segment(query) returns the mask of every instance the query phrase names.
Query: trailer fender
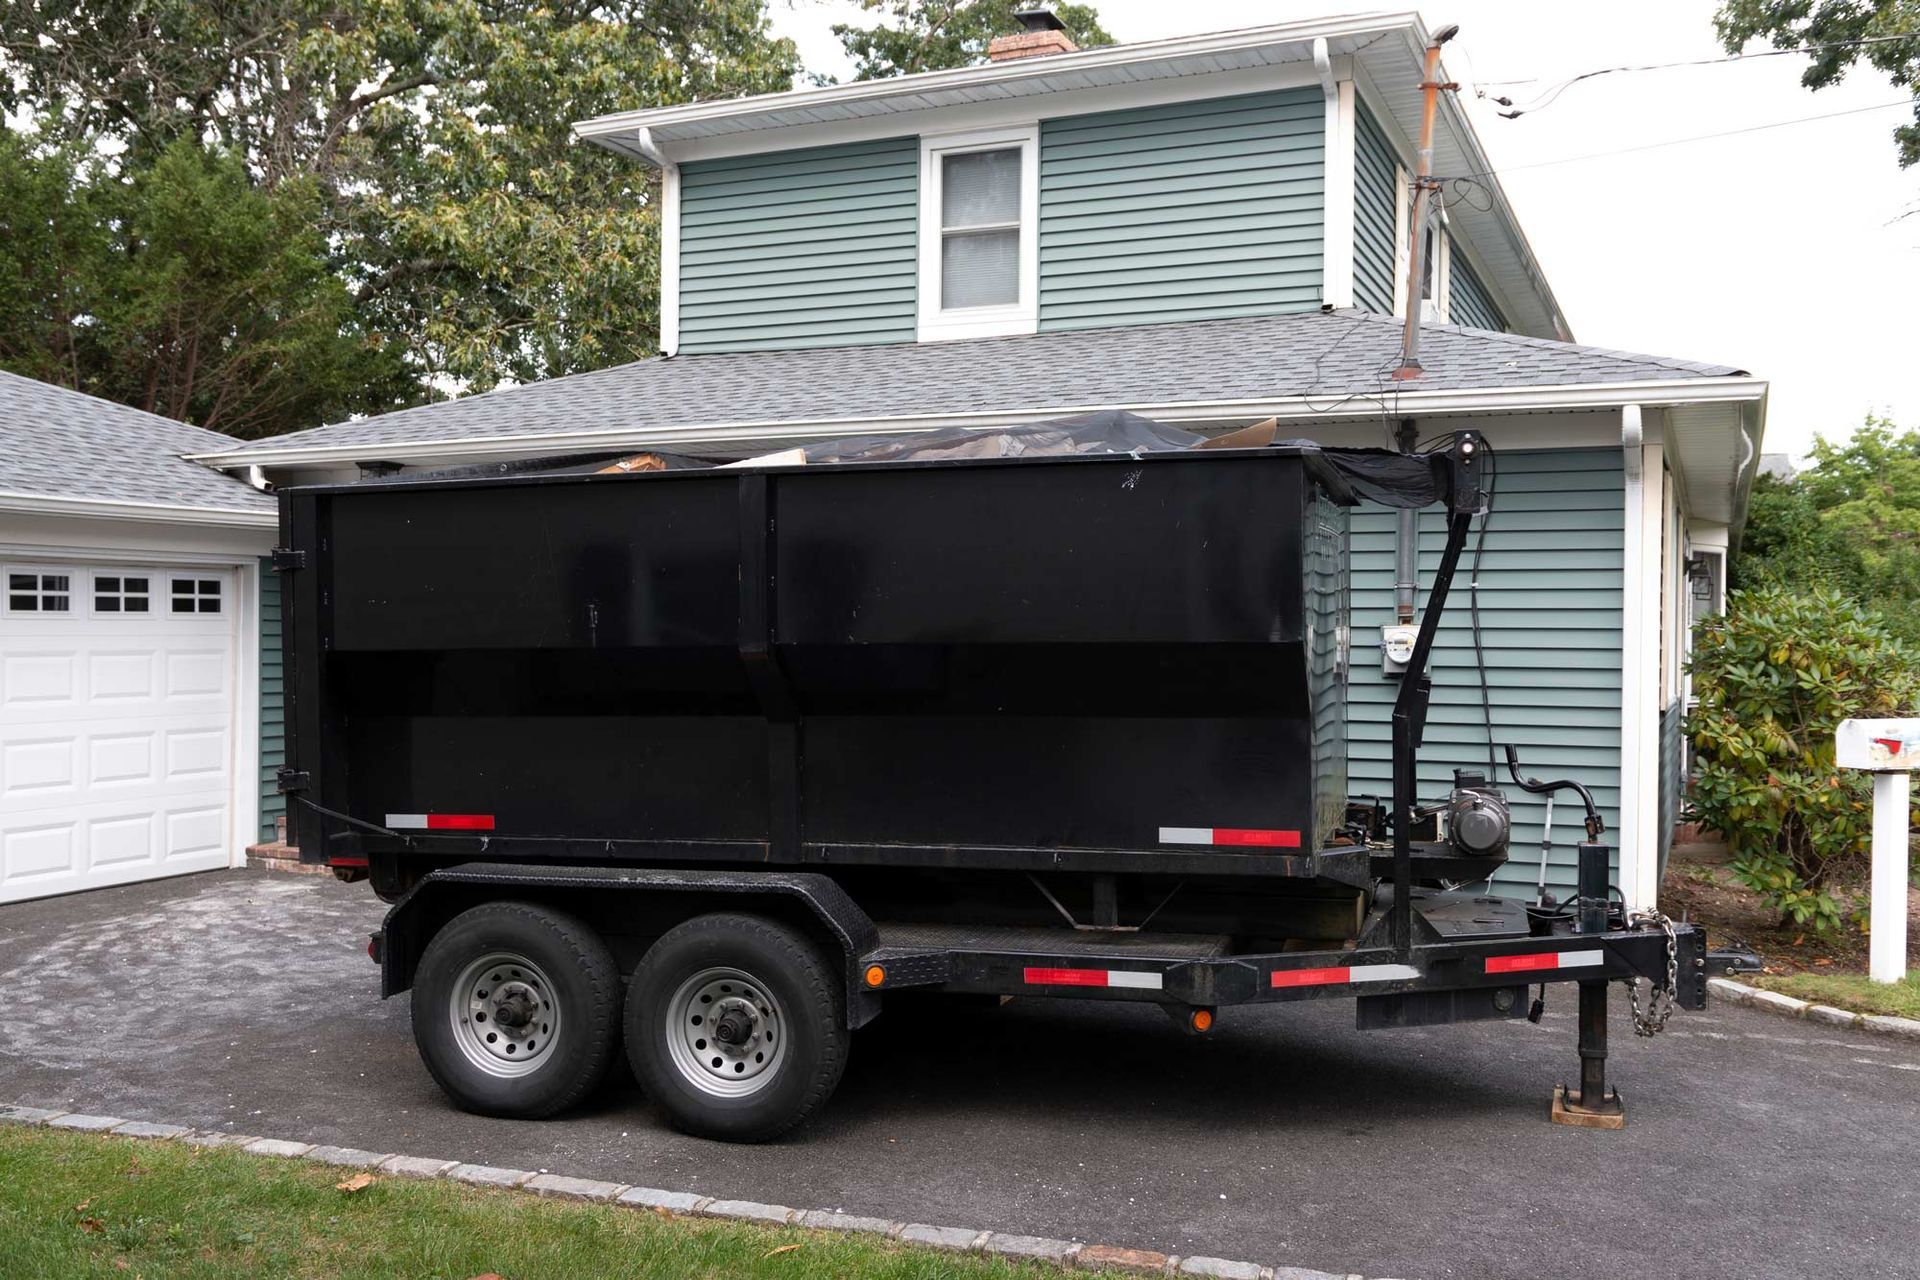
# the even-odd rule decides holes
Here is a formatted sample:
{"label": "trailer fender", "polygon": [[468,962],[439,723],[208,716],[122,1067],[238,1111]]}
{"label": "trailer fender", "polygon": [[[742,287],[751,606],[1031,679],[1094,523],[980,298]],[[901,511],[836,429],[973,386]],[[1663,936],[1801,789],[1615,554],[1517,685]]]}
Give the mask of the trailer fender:
{"label": "trailer fender", "polygon": [[860,978],[859,959],[878,944],[874,923],[832,878],[818,873],[791,871],[706,871],[481,863],[468,863],[437,870],[424,877],[389,910],[372,950],[381,967],[383,998],[408,990],[421,955],[434,932],[451,916],[476,902],[524,895],[563,903],[581,894],[601,895],[611,893],[699,896],[750,909],[755,900],[793,906],[813,927],[815,935],[837,953],[845,979],[848,1027],[858,1029],[879,1013],[880,1000]]}

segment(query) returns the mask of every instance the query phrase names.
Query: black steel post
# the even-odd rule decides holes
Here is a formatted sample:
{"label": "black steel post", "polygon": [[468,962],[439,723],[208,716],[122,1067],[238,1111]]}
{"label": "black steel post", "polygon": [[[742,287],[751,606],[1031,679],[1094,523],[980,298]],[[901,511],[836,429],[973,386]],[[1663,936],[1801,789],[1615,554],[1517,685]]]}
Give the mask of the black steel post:
{"label": "black steel post", "polygon": [[1590,1108],[1598,1107],[1606,1101],[1607,1015],[1607,983],[1603,980],[1579,982],[1578,1007],[1579,1034],[1578,1050],[1581,1062],[1581,1086],[1580,1105]]}
{"label": "black steel post", "polygon": [[1427,606],[1397,695],[1392,716],[1394,846],[1393,850],[1394,890],[1390,919],[1394,946],[1404,959],[1411,957],[1411,825],[1417,790],[1417,751],[1422,742],[1431,689],[1427,666],[1452,581],[1465,546],[1474,512],[1454,510],[1449,517],[1448,537],[1428,595]]}
{"label": "black steel post", "polygon": [[1583,842],[1578,845],[1577,880],[1577,928],[1581,934],[1597,934],[1606,931],[1608,912],[1610,875],[1610,851],[1608,846],[1590,842]]}

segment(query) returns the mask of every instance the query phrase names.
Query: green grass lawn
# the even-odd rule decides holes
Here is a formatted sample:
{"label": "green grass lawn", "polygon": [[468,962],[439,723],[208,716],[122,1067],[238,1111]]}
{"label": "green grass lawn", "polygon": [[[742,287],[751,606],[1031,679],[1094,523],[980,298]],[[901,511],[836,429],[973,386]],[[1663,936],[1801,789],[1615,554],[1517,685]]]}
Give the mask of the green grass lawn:
{"label": "green grass lawn", "polygon": [[1920,972],[1911,972],[1900,982],[1889,984],[1876,983],[1859,974],[1806,972],[1794,974],[1735,975],[1737,979],[1786,995],[1859,1013],[1891,1015],[1920,1020]]}
{"label": "green grass lawn", "polygon": [[986,1280],[1060,1280],[1056,1269],[905,1248],[875,1238],[667,1217],[640,1210],[539,1199],[529,1194],[386,1176],[351,1194],[335,1187],[356,1171],[171,1142],[157,1142],[0,1125],[0,1277],[236,1277],[472,1277],[491,1272],[510,1280],[713,1277]]}

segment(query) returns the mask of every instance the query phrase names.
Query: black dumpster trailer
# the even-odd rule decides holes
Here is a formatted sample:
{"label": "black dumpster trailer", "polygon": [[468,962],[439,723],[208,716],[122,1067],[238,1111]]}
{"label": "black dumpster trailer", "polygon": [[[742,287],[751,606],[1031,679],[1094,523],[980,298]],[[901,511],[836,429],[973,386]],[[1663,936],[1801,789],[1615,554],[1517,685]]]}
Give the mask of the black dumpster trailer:
{"label": "black dumpster trailer", "polygon": [[[1620,1109],[1604,1078],[1607,982],[1645,978],[1685,1008],[1704,1005],[1708,961],[1699,929],[1627,916],[1610,898],[1597,818],[1580,853],[1580,896],[1557,908],[1447,888],[1485,880],[1506,856],[1506,802],[1490,778],[1467,773],[1435,804],[1415,795],[1415,764],[1431,686],[1426,663],[1482,492],[1483,444],[1464,433],[1443,453],[1409,456],[1282,446],[975,460],[389,480],[287,490],[281,508],[291,764],[280,775],[300,853],[394,903],[371,947],[387,996],[412,989],[414,1034],[429,1071],[459,1106],[494,1115],[546,1116],[582,1100],[623,1045],[642,1084],[677,1126],[714,1137],[763,1140],[796,1125],[832,1093],[857,1030],[897,1001],[1059,997],[1155,1002],[1196,1035],[1232,1005],[1350,997],[1368,1030],[1528,1015],[1533,984],[1579,983],[1581,1076],[1560,1112],[1612,1124]],[[1346,793],[1347,513],[1356,491],[1406,504],[1442,502],[1449,534],[1393,715],[1392,801],[1351,804]]]}

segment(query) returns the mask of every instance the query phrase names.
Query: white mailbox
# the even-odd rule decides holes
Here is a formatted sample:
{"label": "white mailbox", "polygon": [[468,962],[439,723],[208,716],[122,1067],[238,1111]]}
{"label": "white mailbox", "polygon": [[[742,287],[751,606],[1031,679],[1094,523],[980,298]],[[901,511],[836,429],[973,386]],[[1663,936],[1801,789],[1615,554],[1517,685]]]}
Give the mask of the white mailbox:
{"label": "white mailbox", "polygon": [[1852,719],[1841,722],[1836,732],[1836,763],[1841,767],[1874,772],[1869,963],[1869,977],[1876,982],[1897,982],[1905,975],[1910,795],[1909,771],[1920,767],[1920,718],[1895,719]]}
{"label": "white mailbox", "polygon": [[1837,731],[1837,764],[1844,768],[1877,771],[1910,771],[1920,767],[1920,719],[1852,719],[1841,722]]}

